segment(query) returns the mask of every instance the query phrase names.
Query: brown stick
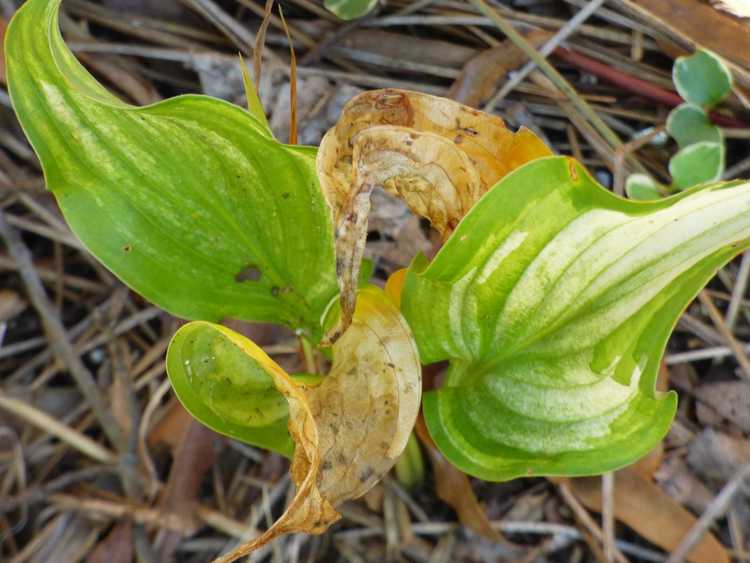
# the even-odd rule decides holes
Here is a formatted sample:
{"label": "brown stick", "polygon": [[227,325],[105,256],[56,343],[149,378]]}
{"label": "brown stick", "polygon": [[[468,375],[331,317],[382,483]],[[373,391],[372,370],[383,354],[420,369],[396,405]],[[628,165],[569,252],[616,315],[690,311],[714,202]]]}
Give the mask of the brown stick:
{"label": "brown stick", "polygon": [[[680,96],[649,82],[616,69],[601,62],[565,48],[559,47],[553,52],[556,57],[576,67],[643,97],[659,102],[671,107],[675,107],[685,102]],[[740,128],[749,128],[750,124],[729,116],[710,111],[709,116],[712,122],[723,127]]]}

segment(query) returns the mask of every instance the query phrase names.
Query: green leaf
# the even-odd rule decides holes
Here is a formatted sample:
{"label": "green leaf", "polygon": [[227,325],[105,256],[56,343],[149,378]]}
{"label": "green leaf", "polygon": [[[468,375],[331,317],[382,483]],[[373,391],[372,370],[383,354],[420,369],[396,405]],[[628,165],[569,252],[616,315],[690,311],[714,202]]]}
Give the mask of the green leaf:
{"label": "green leaf", "polygon": [[327,9],[343,20],[349,20],[361,17],[370,12],[377,4],[377,0],[325,0],[324,4]]}
{"label": "green leaf", "polygon": [[249,73],[248,66],[240,53],[239,62],[241,69],[242,79],[248,107],[248,112],[271,137],[273,135],[269,124],[255,85]]}
{"label": "green leaf", "polygon": [[718,127],[711,123],[705,111],[698,106],[687,103],[681,105],[670,112],[666,125],[667,131],[676,141],[681,149],[696,143],[705,141],[716,143],[723,143],[723,137],[721,131]]}
{"label": "green leaf", "polygon": [[52,190],[69,224],[88,249],[129,286],[175,315],[192,319],[216,320],[225,317],[281,323],[315,333],[319,328],[319,315],[337,291],[330,212],[319,188],[315,171],[315,149],[282,145],[272,138],[261,116],[224,102],[203,96],[182,96],[141,108],[127,105],[110,94],[77,61],[62,41],[58,26],[59,0],[28,0],[17,13],[6,33],[7,72],[10,95],[18,118],[41,161],[48,187]]}
{"label": "green leaf", "polygon": [[680,96],[688,102],[703,108],[709,109],[720,103],[731,93],[732,85],[732,75],[722,60],[713,52],[703,49],[699,49],[689,56],[677,57],[673,67],[673,81]]}
{"label": "green leaf", "polygon": [[675,393],[659,394],[654,389],[659,363],[669,335],[680,313],[720,266],[748,245],[750,234],[750,184],[716,186],[652,202],[627,201],[603,189],[575,160],[554,156],[529,163],[503,179],[475,205],[430,264],[421,256],[411,265],[402,295],[402,310],[415,335],[423,363],[451,361],[442,388],[424,395],[424,413],[431,435],[443,453],[463,471],[485,479],[501,480],[530,475],[588,475],[620,468],[648,452],[666,434],[677,405]]}
{"label": "green leaf", "polygon": [[673,184],[678,190],[682,190],[705,183],[718,181],[721,177],[724,170],[724,144],[709,142],[700,142],[688,146],[682,149],[671,158],[669,164],[669,171],[673,180]]}
{"label": "green leaf", "polygon": [[661,199],[662,195],[656,182],[649,176],[645,174],[635,173],[627,177],[625,189],[627,194],[630,199],[644,201]]}
{"label": "green leaf", "polygon": [[182,326],[173,337],[167,352],[167,371],[175,393],[188,412],[205,425],[220,433],[259,447],[269,449],[290,457],[294,448],[288,429],[288,407],[286,399],[277,389],[262,362],[268,357],[248,339],[237,340],[234,333],[225,327],[208,322],[196,321]]}

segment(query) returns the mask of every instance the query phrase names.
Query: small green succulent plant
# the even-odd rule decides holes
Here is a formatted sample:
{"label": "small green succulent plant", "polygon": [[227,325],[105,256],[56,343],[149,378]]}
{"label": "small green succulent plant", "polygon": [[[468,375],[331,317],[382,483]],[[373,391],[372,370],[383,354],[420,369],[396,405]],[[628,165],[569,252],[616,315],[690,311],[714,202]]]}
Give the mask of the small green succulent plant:
{"label": "small green succulent plant", "polygon": [[725,144],[721,129],[710,120],[708,112],[727,98],[732,92],[732,76],[725,63],[711,51],[699,49],[689,56],[678,57],[673,65],[673,81],[678,92],[685,102],[671,111],[667,119],[666,130],[678,145],[679,150],[670,160],[668,168],[673,182],[668,186],[659,185],[651,176],[639,173],[631,175],[627,180],[626,191],[631,198],[643,200],[658,199],[664,194],[675,193],[697,185],[720,181],[725,167]]}

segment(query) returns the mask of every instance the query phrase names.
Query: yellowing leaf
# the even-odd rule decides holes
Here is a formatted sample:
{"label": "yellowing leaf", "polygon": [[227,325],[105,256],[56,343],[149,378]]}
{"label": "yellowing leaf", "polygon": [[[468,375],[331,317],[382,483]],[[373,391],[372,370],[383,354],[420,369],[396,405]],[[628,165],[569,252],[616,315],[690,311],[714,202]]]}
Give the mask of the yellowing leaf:
{"label": "yellowing leaf", "polygon": [[[221,432],[252,441],[259,421],[248,419],[249,433],[244,436],[236,430],[242,413],[252,413],[257,398],[265,405],[269,399],[267,391],[255,373],[240,373],[243,363],[221,360],[219,351],[230,359],[239,352],[245,356],[246,364],[262,370],[288,405],[288,430],[294,443],[291,476],[297,488],[296,496],[285,512],[264,534],[217,560],[223,562],[233,561],[285,533],[296,532],[321,533],[341,516],[334,508],[342,502],[363,495],[390,469],[406,446],[419,409],[421,394],[421,371],[416,347],[409,329],[396,307],[380,289],[371,286],[361,290],[351,326],[333,346],[333,367],[319,385],[308,385],[288,374],[251,341],[225,327],[205,322],[192,322],[179,330],[170,346],[167,363],[170,379],[185,407],[197,418]],[[237,413],[227,412],[226,385],[232,385],[242,404]],[[194,345],[198,340],[213,342],[212,346]],[[221,395],[219,402],[212,394]],[[277,442],[283,445],[283,435]]]}
{"label": "yellowing leaf", "polygon": [[386,282],[384,290],[398,308],[400,308],[401,296],[401,292],[402,292],[408,270],[405,267],[392,273]]}
{"label": "yellowing leaf", "polygon": [[537,136],[523,127],[516,134],[508,130],[501,119],[447,99],[409,91],[386,89],[366,92],[354,98],[345,106],[338,124],[325,135],[318,152],[317,169],[320,183],[332,212],[336,236],[337,274],[341,290],[342,322],[327,338],[332,341],[345,330],[353,310],[358,273],[366,240],[371,190],[378,186],[403,199],[415,213],[429,219],[435,229],[447,238],[462,218],[485,193],[510,171],[531,160],[552,154]]}

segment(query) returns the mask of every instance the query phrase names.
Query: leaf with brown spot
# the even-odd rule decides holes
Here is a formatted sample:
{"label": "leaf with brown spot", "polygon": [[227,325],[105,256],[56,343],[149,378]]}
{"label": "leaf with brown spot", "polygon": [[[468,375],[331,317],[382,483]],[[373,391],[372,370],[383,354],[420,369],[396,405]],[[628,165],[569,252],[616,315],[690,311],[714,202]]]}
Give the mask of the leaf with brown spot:
{"label": "leaf with brown spot", "polygon": [[342,314],[340,323],[325,339],[332,343],[347,327],[353,310],[359,270],[366,240],[371,191],[378,186],[403,199],[413,212],[428,219],[446,240],[462,218],[484,194],[509,172],[529,161],[553,154],[531,130],[523,128],[513,134],[501,119],[447,99],[405,90],[386,89],[364,92],[347,103],[337,124],[323,137],[317,157],[317,169],[321,187],[332,212],[336,239],[337,274],[341,291]]}
{"label": "leaf with brown spot", "polygon": [[[334,507],[344,501],[362,496],[391,468],[405,447],[418,412],[421,395],[421,373],[418,355],[411,333],[396,307],[381,289],[370,286],[361,290],[351,326],[333,346],[333,363],[330,373],[319,382],[309,376],[290,376],[253,342],[223,326],[204,322],[188,323],[177,332],[168,351],[167,366],[170,379],[180,400],[195,417],[218,431],[257,445],[272,443],[277,451],[293,453],[290,473],[298,490],[284,513],[265,533],[217,560],[221,562],[232,561],[262,546],[282,534],[293,532],[321,533],[341,517]],[[280,424],[287,426],[293,445],[285,449],[285,436],[271,436],[280,432]]]}

